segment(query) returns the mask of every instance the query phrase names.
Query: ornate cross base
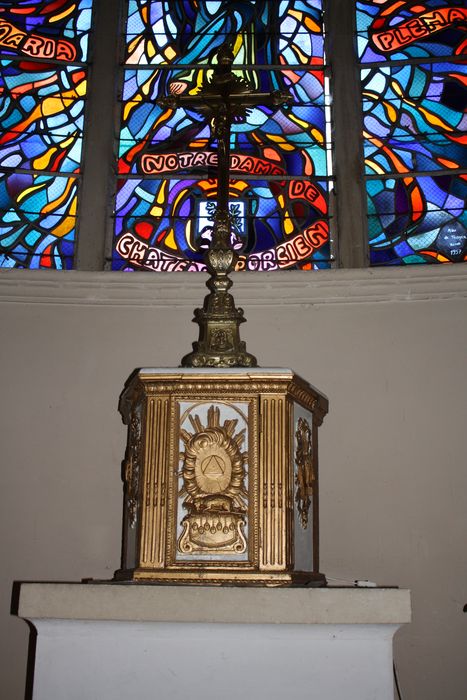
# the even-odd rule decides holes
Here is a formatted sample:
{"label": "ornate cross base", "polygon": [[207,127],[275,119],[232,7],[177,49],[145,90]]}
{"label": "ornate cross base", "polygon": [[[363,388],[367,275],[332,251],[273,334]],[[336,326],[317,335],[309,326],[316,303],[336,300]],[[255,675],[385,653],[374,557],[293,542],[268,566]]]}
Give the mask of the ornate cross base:
{"label": "ornate cross base", "polygon": [[256,358],[247,352],[245,342],[240,340],[239,325],[245,321],[242,308],[235,308],[232,295],[227,294],[207,295],[203,309],[196,309],[194,321],[200,325],[200,333],[199,340],[193,343],[193,351],[184,357],[181,364],[185,367],[256,367],[257,363]]}
{"label": "ornate cross base", "polygon": [[212,244],[205,256],[207,268],[211,275],[206,284],[211,293],[205,297],[202,309],[195,309],[194,320],[199,326],[199,340],[193,343],[193,351],[183,358],[181,364],[185,367],[257,367],[257,360],[253,355],[247,352],[245,342],[240,340],[239,325],[245,321],[242,308],[236,308],[233,296],[229,293],[232,283],[228,276],[232,271],[238,256],[229,246],[230,225],[228,213],[220,211],[216,212],[216,219]]}
{"label": "ornate cross base", "polygon": [[133,377],[122,396],[121,411],[130,429],[125,468],[125,505],[123,566],[114,576],[118,580],[189,583],[287,585],[325,585],[325,578],[319,571],[318,530],[318,427],[327,411],[327,399],[290,370],[274,369],[182,369],[176,370],[142,369]]}

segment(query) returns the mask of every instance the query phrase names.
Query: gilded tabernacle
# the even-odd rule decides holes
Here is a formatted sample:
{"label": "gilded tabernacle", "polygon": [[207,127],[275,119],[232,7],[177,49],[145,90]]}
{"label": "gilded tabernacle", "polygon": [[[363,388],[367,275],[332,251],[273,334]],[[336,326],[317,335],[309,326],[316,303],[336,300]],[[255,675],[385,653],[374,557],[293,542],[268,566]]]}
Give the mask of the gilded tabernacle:
{"label": "gilded tabernacle", "polygon": [[258,368],[182,369],[141,369],[132,377],[121,399],[121,412],[130,429],[124,473],[125,477],[124,548],[122,569],[115,574],[117,579],[152,582],[285,585],[323,585],[326,579],[319,571],[319,531],[318,429],[329,407],[325,397],[290,370]]}

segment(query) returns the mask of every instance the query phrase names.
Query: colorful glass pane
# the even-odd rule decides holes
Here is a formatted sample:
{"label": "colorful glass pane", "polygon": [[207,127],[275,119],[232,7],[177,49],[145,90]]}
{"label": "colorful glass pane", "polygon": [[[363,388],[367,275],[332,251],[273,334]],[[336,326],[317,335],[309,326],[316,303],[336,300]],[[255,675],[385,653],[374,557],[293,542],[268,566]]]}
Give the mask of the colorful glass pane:
{"label": "colorful glass pane", "polygon": [[87,58],[88,38],[91,22],[92,0],[14,0],[0,0],[0,53],[14,56],[22,55],[24,58],[56,61],[65,64],[73,62],[85,62]]}
{"label": "colorful glass pane", "polygon": [[70,269],[72,265],[76,227],[77,178],[71,177],[42,175],[29,173],[0,173],[0,267],[41,268]]}
{"label": "colorful glass pane", "polygon": [[368,68],[362,71],[362,78],[366,172],[370,174],[401,173],[413,171],[432,171],[466,167],[465,136],[467,93],[465,89],[466,76],[466,63],[437,62],[428,64],[405,64],[387,67]]}
{"label": "colorful glass pane", "polygon": [[56,66],[40,62],[29,66],[26,72],[22,67],[22,62],[2,60],[0,64],[1,69],[0,78],[1,105],[0,112],[0,168],[26,169],[36,171],[79,172],[81,159],[84,106],[84,97],[86,89],[86,72],[80,67],[64,67],[58,72]]}
{"label": "colorful glass pane", "polygon": [[466,48],[467,11],[461,3],[444,0],[428,0],[423,2],[357,2],[357,26],[362,72],[362,100],[364,120],[364,149],[369,215],[370,262],[375,265],[426,262],[453,262],[467,259],[467,235],[465,211],[467,159],[466,144],[467,71]]}
{"label": "colorful glass pane", "polygon": [[91,0],[39,2],[26,0],[22,2],[0,2],[0,161],[2,199],[0,205],[0,267],[41,267],[70,268],[73,263],[73,251],[76,233],[77,179],[81,171],[83,126],[87,80],[86,60],[88,39],[91,23]]}
{"label": "colorful glass pane", "polygon": [[155,102],[158,97],[171,93],[198,94],[204,81],[210,77],[218,49],[227,42],[233,46],[235,73],[246,80],[254,91],[288,90],[294,97],[293,105],[283,108],[260,106],[249,109],[246,118],[239,119],[232,125],[230,199],[235,225],[232,239],[242,256],[239,267],[270,269],[295,266],[328,266],[330,260],[327,209],[329,182],[328,159],[328,106],[325,93],[321,2],[245,0],[235,3],[186,0],[159,2],[130,1],[127,20],[126,69],[124,73],[122,123],[120,138],[113,269],[203,269],[202,248],[210,239],[217,192],[217,144],[205,117],[194,109],[162,109]]}
{"label": "colorful glass pane", "polygon": [[[162,271],[204,269],[201,259],[202,251],[208,245],[212,228],[217,183],[215,178],[194,178],[179,180],[169,178],[165,179],[125,179],[117,197],[116,222],[116,254],[133,266]],[[287,268],[310,256],[316,248],[316,262],[325,261],[329,258],[327,221],[324,216],[325,206],[326,182],[308,182],[301,179],[275,180],[252,180],[243,178],[230,181],[230,210],[234,220],[232,244],[241,254],[239,269],[269,270]],[[315,215],[321,208],[324,212],[321,217]],[[234,164],[231,171],[234,177],[236,168]],[[240,160],[241,156],[236,155],[231,158]]]}
{"label": "colorful glass pane", "polygon": [[369,237],[373,264],[379,265],[409,263],[442,262],[459,262],[466,259],[467,247],[467,216],[466,211],[467,189],[467,175],[445,174],[434,177],[371,179],[368,184]]}
{"label": "colorful glass pane", "polygon": [[[239,0],[232,2],[224,0],[129,0],[126,33],[126,63],[142,65],[193,65],[206,64],[226,41],[235,41],[236,64],[243,66],[306,65],[323,62],[323,43],[322,0]],[[252,80],[256,80],[257,72],[252,71]]]}
{"label": "colorful glass pane", "polygon": [[420,2],[413,0],[369,0],[356,2],[357,13],[356,17],[358,54],[362,63],[430,58],[449,57],[459,56],[466,53],[465,30],[467,19],[467,9],[461,0],[424,0]]}

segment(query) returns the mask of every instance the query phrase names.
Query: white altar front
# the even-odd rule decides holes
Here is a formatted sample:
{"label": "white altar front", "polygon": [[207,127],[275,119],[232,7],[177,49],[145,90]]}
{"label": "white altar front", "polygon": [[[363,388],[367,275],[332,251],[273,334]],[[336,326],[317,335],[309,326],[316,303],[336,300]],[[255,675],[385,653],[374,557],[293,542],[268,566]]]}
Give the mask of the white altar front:
{"label": "white altar front", "polygon": [[410,622],[410,591],[387,588],[239,588],[100,583],[22,583],[20,591],[17,615],[32,623],[37,631],[33,700],[124,700],[141,698],[155,700],[307,700],[393,700],[392,651],[393,635],[401,625]]}

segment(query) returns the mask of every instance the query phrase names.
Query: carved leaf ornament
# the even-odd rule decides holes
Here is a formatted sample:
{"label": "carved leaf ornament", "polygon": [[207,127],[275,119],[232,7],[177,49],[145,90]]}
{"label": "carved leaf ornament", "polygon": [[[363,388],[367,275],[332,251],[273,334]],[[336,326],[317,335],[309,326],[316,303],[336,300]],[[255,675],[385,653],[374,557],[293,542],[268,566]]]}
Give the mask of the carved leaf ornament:
{"label": "carved leaf ornament", "polygon": [[295,435],[296,437],[296,448],[295,459],[297,467],[295,477],[296,492],[295,497],[302,527],[306,529],[308,525],[309,510],[311,503],[310,497],[313,492],[313,483],[315,476],[313,462],[312,439],[312,432],[308,421],[303,418],[299,418]]}

